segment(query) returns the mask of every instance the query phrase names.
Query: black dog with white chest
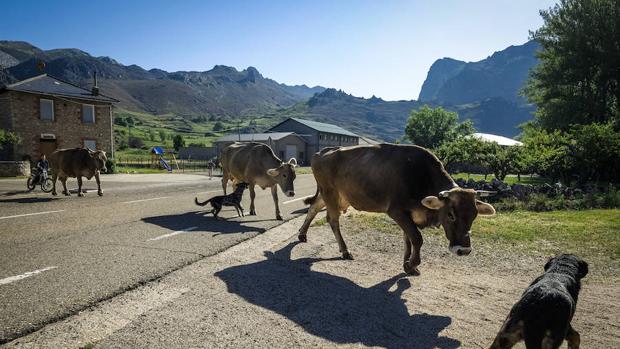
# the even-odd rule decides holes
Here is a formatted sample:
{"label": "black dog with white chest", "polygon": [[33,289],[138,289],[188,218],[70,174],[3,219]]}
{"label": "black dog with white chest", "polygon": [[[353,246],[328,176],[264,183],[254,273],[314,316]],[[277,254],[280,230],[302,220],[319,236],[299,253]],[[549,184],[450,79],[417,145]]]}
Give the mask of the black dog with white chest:
{"label": "black dog with white chest", "polygon": [[221,210],[224,206],[233,206],[236,210],[239,217],[244,216],[244,210],[242,206],[241,207],[241,202],[244,190],[250,186],[246,183],[241,182],[241,183],[236,184],[234,192],[228,195],[224,195],[216,196],[201,203],[195,197],[195,204],[197,205],[204,206],[210,203],[213,209],[212,208],[211,212],[217,220],[218,219],[218,215]]}
{"label": "black dog with white chest", "polygon": [[490,349],[510,348],[523,339],[527,348],[555,349],[560,347],[564,340],[568,340],[568,349],[579,349],[580,341],[579,333],[573,329],[570,323],[575,312],[582,279],[588,272],[588,264],[576,256],[569,254],[562,254],[549,260],[544,267],[545,273],[534,280],[525,291],[519,301],[514,305]]}

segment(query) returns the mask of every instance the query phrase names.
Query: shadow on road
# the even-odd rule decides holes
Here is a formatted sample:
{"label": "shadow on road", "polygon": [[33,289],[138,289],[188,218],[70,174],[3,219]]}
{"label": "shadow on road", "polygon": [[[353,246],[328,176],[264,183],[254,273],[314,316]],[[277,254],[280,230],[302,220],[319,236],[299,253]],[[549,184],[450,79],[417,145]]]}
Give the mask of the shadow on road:
{"label": "shadow on road", "polygon": [[24,198],[20,198],[4,199],[0,199],[0,203],[37,203],[48,202],[57,200],[57,198],[51,197],[28,197]]}
{"label": "shadow on road", "polygon": [[[401,296],[403,291],[410,287],[410,281],[401,274],[369,288],[364,288],[345,278],[311,270],[312,263],[337,259],[306,258],[291,260],[291,252],[298,242],[294,242],[274,253],[265,251],[267,260],[251,264],[233,267],[218,272],[214,274],[226,283],[229,292],[239,295],[249,302],[280,314],[295,322],[309,333],[337,343],[361,343],[365,345],[389,348],[435,348],[452,349],[460,346],[460,341],[438,334],[452,322],[450,317],[426,314],[410,315]],[[389,292],[390,287],[396,283],[397,287],[395,291]]]}
{"label": "shadow on road", "polygon": [[254,220],[248,221],[242,220],[238,221],[234,220],[225,220],[223,219],[217,220],[211,216],[205,216],[205,212],[201,211],[194,211],[181,214],[166,215],[149,217],[143,218],[142,221],[160,226],[167,229],[176,231],[186,229],[189,227],[197,227],[196,231],[209,231],[221,234],[255,232],[262,233],[266,229],[247,225],[248,223],[259,222],[263,220]]}

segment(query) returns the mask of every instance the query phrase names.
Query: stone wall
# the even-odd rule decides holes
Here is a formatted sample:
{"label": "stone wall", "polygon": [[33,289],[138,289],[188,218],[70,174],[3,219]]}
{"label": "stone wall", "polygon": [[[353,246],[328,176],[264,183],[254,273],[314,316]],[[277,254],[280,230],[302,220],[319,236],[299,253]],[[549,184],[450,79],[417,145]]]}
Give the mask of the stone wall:
{"label": "stone wall", "polygon": [[30,161],[0,161],[0,177],[5,177],[26,176],[30,176],[31,173],[30,168]]}
{"label": "stone wall", "polygon": [[[112,134],[111,105],[98,102],[84,101],[24,93],[13,91],[6,91],[3,96],[9,94],[12,118],[12,131],[20,136],[22,140],[21,144],[17,145],[14,150],[14,159],[20,159],[25,156],[29,156],[33,159],[37,159],[40,155],[41,149],[41,134],[55,135],[57,149],[82,147],[84,140],[96,140],[97,149],[106,151],[111,159],[113,149]],[[40,119],[40,98],[54,100],[54,121]],[[95,123],[82,123],[82,108],[83,104],[93,104],[95,108]]]}

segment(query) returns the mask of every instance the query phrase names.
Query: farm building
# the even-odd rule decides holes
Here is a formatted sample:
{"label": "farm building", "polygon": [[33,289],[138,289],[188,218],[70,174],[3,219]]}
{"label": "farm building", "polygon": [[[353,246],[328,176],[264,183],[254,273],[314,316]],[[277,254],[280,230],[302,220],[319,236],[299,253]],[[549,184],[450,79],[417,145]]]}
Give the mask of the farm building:
{"label": "farm building", "polygon": [[0,127],[16,134],[21,138],[21,143],[6,149],[0,154],[3,160],[36,159],[42,154],[49,154],[58,148],[84,147],[107,151],[109,159],[114,156],[112,106],[118,100],[100,94],[95,80],[93,88],[89,90],[53,77],[47,73],[0,88]]}
{"label": "farm building", "polygon": [[359,144],[359,136],[341,127],[335,125],[296,118],[289,118],[269,130],[273,132],[294,132],[306,141],[306,157],[303,157],[305,163],[309,164],[312,155],[325,147],[336,146],[350,146]]}
{"label": "farm building", "polygon": [[496,135],[484,133],[473,133],[472,135],[473,137],[485,142],[494,142],[502,146],[512,146],[516,145],[519,146],[523,145],[523,143],[507,137]]}
{"label": "farm building", "polygon": [[258,142],[263,143],[271,147],[276,155],[277,156],[284,161],[294,157],[300,162],[307,157],[306,148],[306,143],[304,139],[293,132],[274,132],[272,133],[240,134],[228,135],[217,139],[214,143],[218,154],[226,147],[231,144],[238,141],[245,142]]}
{"label": "farm building", "polygon": [[270,129],[267,133],[247,134],[238,134],[225,136],[220,138],[214,142],[216,146],[218,154],[224,148],[230,144],[237,141],[246,142],[254,141],[264,143],[272,147],[274,153],[284,161],[294,157],[303,165],[309,165],[312,155],[325,147],[336,146],[345,146],[358,145],[360,141],[359,136],[338,126],[324,123],[295,118],[289,118]]}

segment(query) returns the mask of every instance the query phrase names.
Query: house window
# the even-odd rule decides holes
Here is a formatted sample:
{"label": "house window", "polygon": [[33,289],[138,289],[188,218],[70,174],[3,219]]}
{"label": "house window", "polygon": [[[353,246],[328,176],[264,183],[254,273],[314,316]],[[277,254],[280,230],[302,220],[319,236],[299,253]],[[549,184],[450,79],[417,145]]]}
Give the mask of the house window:
{"label": "house window", "polygon": [[45,99],[40,99],[40,119],[42,120],[53,121],[54,119],[54,105],[53,100]]}
{"label": "house window", "polygon": [[94,105],[84,104],[82,106],[82,122],[85,123],[95,123],[95,118]]}
{"label": "house window", "polygon": [[83,147],[86,148],[93,150],[96,150],[97,148],[96,144],[96,140],[92,139],[84,139],[83,142]]}

